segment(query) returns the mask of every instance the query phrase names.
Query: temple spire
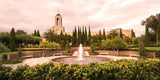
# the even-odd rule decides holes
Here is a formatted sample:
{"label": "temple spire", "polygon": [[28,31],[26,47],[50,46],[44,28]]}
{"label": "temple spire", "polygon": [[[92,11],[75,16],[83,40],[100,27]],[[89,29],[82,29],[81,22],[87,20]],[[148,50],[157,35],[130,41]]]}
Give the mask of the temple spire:
{"label": "temple spire", "polygon": [[59,14],[59,10],[57,10],[58,15]]}

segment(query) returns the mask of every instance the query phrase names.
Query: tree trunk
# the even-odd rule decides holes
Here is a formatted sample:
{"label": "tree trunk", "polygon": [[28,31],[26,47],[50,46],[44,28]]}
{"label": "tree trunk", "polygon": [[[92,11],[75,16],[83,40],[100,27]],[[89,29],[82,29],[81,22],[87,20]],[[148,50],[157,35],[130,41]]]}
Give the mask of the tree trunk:
{"label": "tree trunk", "polygon": [[117,55],[119,55],[119,50],[117,48]]}
{"label": "tree trunk", "polygon": [[158,31],[156,34],[156,43],[158,46]]}

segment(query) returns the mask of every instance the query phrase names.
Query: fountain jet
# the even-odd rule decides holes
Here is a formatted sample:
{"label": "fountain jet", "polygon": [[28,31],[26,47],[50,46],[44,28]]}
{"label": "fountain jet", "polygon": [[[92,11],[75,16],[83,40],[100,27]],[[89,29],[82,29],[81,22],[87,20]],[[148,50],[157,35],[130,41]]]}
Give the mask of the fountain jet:
{"label": "fountain jet", "polygon": [[82,44],[80,44],[78,53],[78,57],[77,60],[83,60],[83,49]]}

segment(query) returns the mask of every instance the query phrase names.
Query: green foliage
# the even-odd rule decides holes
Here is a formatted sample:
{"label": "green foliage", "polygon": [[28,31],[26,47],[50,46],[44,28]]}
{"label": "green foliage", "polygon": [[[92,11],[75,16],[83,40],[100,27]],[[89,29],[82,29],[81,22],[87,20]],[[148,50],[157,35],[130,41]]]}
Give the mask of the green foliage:
{"label": "green foliage", "polygon": [[34,30],[33,36],[36,36],[37,34],[36,30]]}
{"label": "green foliage", "polygon": [[118,36],[118,32],[115,30],[111,30],[107,36],[109,39],[113,39]]}
{"label": "green foliage", "polygon": [[146,46],[149,45],[150,40],[150,36],[148,26],[146,26],[145,37],[145,44]]}
{"label": "green foliage", "polygon": [[135,33],[132,28],[131,33],[131,37],[135,37]]}
{"label": "green foliage", "polygon": [[59,49],[60,47],[60,45],[58,43],[45,41],[41,43],[40,43],[39,47],[42,48],[48,48]]}
{"label": "green foliage", "polygon": [[139,40],[139,52],[140,56],[145,56],[145,47],[143,42],[141,38]]}
{"label": "green foliage", "polygon": [[16,46],[15,41],[16,40],[14,28],[12,28],[10,34],[10,50],[13,51],[14,51]]}
{"label": "green foliage", "polygon": [[2,59],[7,60],[7,54],[3,54],[2,57]]}
{"label": "green foliage", "polygon": [[106,39],[105,30],[104,28],[103,31],[103,39]]}
{"label": "green foliage", "polygon": [[118,54],[119,49],[126,49],[126,44],[120,37],[120,36],[117,37],[115,37],[115,38],[111,40],[107,39],[108,40],[103,40],[102,45],[107,49],[112,49],[117,51],[117,56]]}
{"label": "green foliage", "polygon": [[16,42],[17,46],[19,43],[20,45],[25,44],[26,45],[31,44],[35,45],[40,43],[41,39],[40,37],[30,35],[26,34],[22,34],[20,35],[16,35]]}
{"label": "green foliage", "polygon": [[80,26],[78,26],[78,32],[75,25],[75,29],[73,30],[72,37],[72,46],[76,46],[80,44],[80,43],[84,45],[89,45],[90,43],[89,44],[90,40],[87,36],[87,31],[86,27],[82,26],[82,30]]}
{"label": "green foliage", "polygon": [[64,41],[65,40],[62,40],[60,46],[61,44],[61,48],[64,49],[65,49],[66,45]]}
{"label": "green foliage", "polygon": [[100,64],[98,63],[91,63],[87,65],[82,65],[74,64],[70,65],[61,63],[60,65],[56,66],[52,63],[45,64],[39,65],[33,67],[29,67],[28,65],[18,67],[17,69],[13,69],[5,67],[1,67],[0,70],[0,79],[5,80],[159,80],[160,78],[159,73],[160,75],[160,60],[147,60],[149,61],[140,60],[122,59],[124,60],[112,61],[105,63]]}
{"label": "green foliage", "polygon": [[22,57],[22,52],[21,45],[18,49],[18,57]]}
{"label": "green foliage", "polygon": [[120,37],[123,39],[122,29],[120,29]]}
{"label": "green foliage", "polygon": [[131,44],[132,42],[132,38],[127,36],[126,35],[123,39],[127,44]]}
{"label": "green foliage", "polygon": [[159,40],[158,38],[159,34],[158,35],[159,31],[158,27],[159,29],[160,19],[160,13],[159,13],[155,15],[151,15],[150,17],[146,18],[146,20],[143,20],[141,24],[146,26],[152,29],[156,35],[156,44],[158,44],[158,40]]}
{"label": "green foliage", "polygon": [[40,37],[40,33],[38,29],[37,32],[36,36],[39,37]]}
{"label": "green foliage", "polygon": [[25,31],[21,30],[17,30],[15,33],[16,35],[27,34]]}
{"label": "green foliage", "polygon": [[13,64],[18,63],[22,63],[23,59],[22,56],[21,58],[17,58],[9,60],[5,59],[4,58],[2,64]]}
{"label": "green foliage", "polygon": [[10,51],[9,50],[6,46],[1,43],[0,44],[0,53],[6,52]]}
{"label": "green foliage", "polygon": [[94,55],[99,55],[97,54],[99,53],[95,52],[95,48],[92,44],[91,47],[91,54]]}
{"label": "green foliage", "polygon": [[10,38],[10,34],[7,32],[1,32],[0,35],[0,42],[7,46],[9,46]]}
{"label": "green foliage", "polygon": [[65,34],[66,35],[62,34],[64,35],[58,35],[53,32],[55,31],[53,31],[51,29],[47,30],[44,34],[44,35],[47,41],[51,42],[55,42],[61,44],[62,40],[65,42],[66,45],[67,41],[71,42],[72,38],[72,36]]}

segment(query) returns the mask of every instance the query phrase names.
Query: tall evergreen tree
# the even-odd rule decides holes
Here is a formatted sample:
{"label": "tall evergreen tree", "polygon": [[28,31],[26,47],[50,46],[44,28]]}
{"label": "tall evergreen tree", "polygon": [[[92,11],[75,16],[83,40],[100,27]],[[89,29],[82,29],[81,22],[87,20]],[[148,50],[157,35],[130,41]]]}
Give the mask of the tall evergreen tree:
{"label": "tall evergreen tree", "polygon": [[103,29],[103,39],[106,39],[105,33],[105,29]]}
{"label": "tall evergreen tree", "polygon": [[158,34],[158,39],[160,42],[160,23],[159,21],[158,27],[158,31],[157,31],[159,35]]}
{"label": "tall evergreen tree", "polygon": [[145,48],[142,38],[140,38],[139,41],[139,52],[140,56],[145,56]]}
{"label": "tall evergreen tree", "polygon": [[74,35],[75,41],[75,45],[77,45],[77,30],[75,25],[75,37]]}
{"label": "tall evergreen tree", "polygon": [[33,35],[33,36],[37,36],[37,33],[35,29]]}
{"label": "tall evergreen tree", "polygon": [[82,35],[81,36],[82,43],[83,45],[85,40],[84,31],[84,25],[82,28],[82,33],[81,31]]}
{"label": "tall evergreen tree", "polygon": [[14,51],[16,46],[15,41],[16,37],[15,39],[15,33],[14,28],[12,28],[10,34],[10,50],[13,51]]}
{"label": "tall evergreen tree", "polygon": [[101,30],[99,30],[99,39],[98,43],[100,44],[102,39]]}
{"label": "tall evergreen tree", "polygon": [[81,29],[82,28],[78,27],[78,46],[81,42]]}
{"label": "tall evergreen tree", "polygon": [[87,37],[87,30],[85,25],[85,43],[86,45]]}
{"label": "tall evergreen tree", "polygon": [[101,30],[99,30],[99,36],[101,36]]}
{"label": "tall evergreen tree", "polygon": [[[80,39],[79,37],[80,43],[82,43],[81,35],[82,31],[81,33],[81,26],[80,28],[80,32],[79,30]],[[78,43],[78,45],[79,45],[79,44]]]}
{"label": "tall evergreen tree", "polygon": [[91,38],[91,34],[90,27],[89,25],[89,32],[88,37]]}
{"label": "tall evergreen tree", "polygon": [[89,28],[88,39],[87,44],[90,45],[91,40],[91,36],[90,25]]}
{"label": "tall evergreen tree", "polygon": [[120,29],[120,37],[123,39],[122,29]]}
{"label": "tall evergreen tree", "polygon": [[135,37],[135,33],[132,28],[131,32],[131,36],[134,37]]}
{"label": "tall evergreen tree", "polygon": [[74,41],[75,37],[74,39],[75,34],[73,29],[72,36],[72,46],[74,46],[74,44],[75,42],[74,43],[75,39]]}
{"label": "tall evergreen tree", "polygon": [[40,37],[40,34],[38,29],[36,35],[36,36]]}
{"label": "tall evergreen tree", "polygon": [[145,45],[147,45],[150,40],[150,35],[149,31],[148,26],[146,26],[145,35]]}

